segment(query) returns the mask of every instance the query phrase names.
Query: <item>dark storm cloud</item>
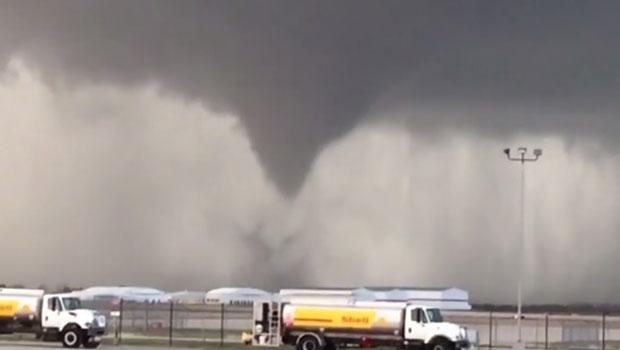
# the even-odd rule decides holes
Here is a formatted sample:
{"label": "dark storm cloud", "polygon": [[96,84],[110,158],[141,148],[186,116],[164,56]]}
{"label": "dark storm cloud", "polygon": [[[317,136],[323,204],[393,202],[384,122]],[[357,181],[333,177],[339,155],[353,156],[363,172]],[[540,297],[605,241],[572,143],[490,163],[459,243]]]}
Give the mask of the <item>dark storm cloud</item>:
{"label": "dark storm cloud", "polygon": [[[0,2],[0,60],[11,64],[0,72],[0,229],[11,247],[27,246],[36,258],[24,262],[22,249],[11,250],[3,259],[22,268],[4,271],[2,279],[29,283],[66,278],[72,283],[142,283],[170,288],[202,288],[236,283],[271,288],[284,285],[457,284],[470,289],[477,300],[511,300],[516,246],[518,172],[506,162],[500,149],[517,142],[545,148],[544,160],[528,169],[528,231],[526,295],[535,301],[618,300],[620,283],[604,271],[618,264],[616,250],[620,185],[618,151],[618,46],[617,2],[523,1],[518,2],[356,1],[6,1]],[[73,254],[90,263],[75,264],[64,256],[68,242],[79,246]]]}
{"label": "dark storm cloud", "polygon": [[[279,1],[253,2],[229,1],[4,1],[0,6],[0,57],[5,58],[18,52],[43,70],[50,79],[70,77],[74,81],[109,81],[134,85],[154,79],[192,99],[237,112],[243,119],[259,157],[282,190],[293,194],[302,182],[315,155],[323,145],[346,132],[380,100],[412,109],[450,106],[461,113],[409,113],[413,126],[467,127],[478,131],[502,132],[535,131],[596,136],[602,133],[614,140],[620,125],[616,122],[620,50],[615,42],[619,33],[616,15],[620,7],[617,2],[526,1],[446,2],[420,1],[339,1],[301,2]],[[515,106],[525,112],[508,114],[501,112]]]}

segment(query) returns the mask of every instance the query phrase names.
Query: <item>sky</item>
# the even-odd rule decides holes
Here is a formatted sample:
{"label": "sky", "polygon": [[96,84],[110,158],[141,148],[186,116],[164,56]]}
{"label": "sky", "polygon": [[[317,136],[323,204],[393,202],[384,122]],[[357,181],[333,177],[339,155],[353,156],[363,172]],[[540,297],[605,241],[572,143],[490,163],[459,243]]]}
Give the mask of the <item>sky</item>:
{"label": "sky", "polygon": [[396,285],[463,287],[476,301],[507,302],[514,300],[518,257],[520,166],[505,160],[504,147],[544,148],[543,158],[526,166],[524,289],[526,302],[620,302],[620,282],[613,272],[618,263],[620,186],[619,68],[617,2],[546,1],[390,2],[360,1],[131,1],[7,0],[0,2],[0,232],[9,250],[3,255],[1,280],[8,283],[96,285],[105,284],[148,285],[170,290],[242,285],[257,287]]}

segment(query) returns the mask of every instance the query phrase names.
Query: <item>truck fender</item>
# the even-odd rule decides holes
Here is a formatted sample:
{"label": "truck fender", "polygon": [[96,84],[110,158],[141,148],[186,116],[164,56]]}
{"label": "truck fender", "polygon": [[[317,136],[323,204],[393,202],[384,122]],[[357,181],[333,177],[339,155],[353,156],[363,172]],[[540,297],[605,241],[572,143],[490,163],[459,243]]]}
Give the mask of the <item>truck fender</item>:
{"label": "truck fender", "polygon": [[75,329],[82,330],[82,328],[76,323],[69,323],[65,325],[61,331],[61,333],[66,331],[66,330],[74,328]]}
{"label": "truck fender", "polygon": [[325,341],[322,336],[320,336],[317,334],[313,332],[307,332],[301,334],[296,338],[295,345],[297,345],[301,339],[307,336],[311,336],[315,338],[316,338],[320,345],[321,346],[325,346]]}
{"label": "truck fender", "polygon": [[441,335],[432,335],[424,342],[427,344],[431,344],[436,343],[440,341],[449,342],[449,343],[453,343],[453,340],[450,339],[445,336]]}

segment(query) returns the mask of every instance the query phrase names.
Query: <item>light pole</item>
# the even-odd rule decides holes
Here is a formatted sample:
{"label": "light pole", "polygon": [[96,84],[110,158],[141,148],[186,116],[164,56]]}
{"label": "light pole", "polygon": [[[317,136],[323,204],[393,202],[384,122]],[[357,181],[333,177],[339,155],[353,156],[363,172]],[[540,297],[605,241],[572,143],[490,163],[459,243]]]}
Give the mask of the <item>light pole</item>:
{"label": "light pole", "polygon": [[525,147],[518,147],[517,152],[518,156],[512,157],[510,148],[503,149],[508,161],[517,161],[521,163],[521,199],[520,218],[521,232],[519,237],[518,266],[517,308],[517,340],[515,346],[516,349],[524,349],[522,342],[522,296],[523,262],[524,241],[525,233],[525,222],[524,218],[525,214],[525,163],[537,161],[542,154],[542,149],[534,149],[532,156],[528,155],[527,148]]}

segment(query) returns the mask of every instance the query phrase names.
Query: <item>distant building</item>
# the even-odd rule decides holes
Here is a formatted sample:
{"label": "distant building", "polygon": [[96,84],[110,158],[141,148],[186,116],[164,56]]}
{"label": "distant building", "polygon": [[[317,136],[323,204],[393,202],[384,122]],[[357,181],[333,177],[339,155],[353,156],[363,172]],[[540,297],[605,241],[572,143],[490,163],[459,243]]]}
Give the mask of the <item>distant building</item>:
{"label": "distant building", "polygon": [[144,287],[101,287],[92,287],[73,292],[77,296],[82,300],[93,301],[113,301],[122,299],[123,301],[144,302],[149,302],[153,303],[160,302],[169,302],[171,299],[170,295],[160,290]]}
{"label": "distant building", "polygon": [[253,288],[218,288],[207,292],[205,297],[206,303],[211,304],[241,305],[252,305],[254,301],[272,300],[273,294],[265,291]]}
{"label": "distant building", "polygon": [[205,293],[198,291],[183,291],[168,293],[153,288],[137,287],[92,287],[73,293],[81,299],[87,301],[116,303],[121,300],[132,302],[171,302],[194,304],[200,303],[232,305],[251,305],[256,301],[279,301],[300,304],[344,305],[356,302],[409,302],[449,310],[470,310],[469,295],[467,291],[457,288],[376,287],[346,288],[319,288],[283,289],[278,293],[271,293],[263,290],[252,288],[216,288]]}
{"label": "distant building", "polygon": [[350,304],[354,302],[366,301],[379,302],[412,302],[448,310],[470,310],[469,296],[467,291],[457,288],[427,288],[405,287],[364,287],[360,288],[340,288],[326,289],[320,288],[316,289],[312,288],[304,289],[284,289],[280,291],[279,296],[283,302],[318,304]]}
{"label": "distant building", "polygon": [[283,289],[277,294],[281,301],[298,304],[328,304],[326,305],[335,304],[346,304],[350,303],[356,299],[354,292],[354,289],[348,288],[305,288],[301,289]]}
{"label": "distant building", "polygon": [[176,303],[198,304],[201,303],[205,303],[205,299],[206,293],[198,291],[179,291],[177,292],[169,293],[170,299]]}

